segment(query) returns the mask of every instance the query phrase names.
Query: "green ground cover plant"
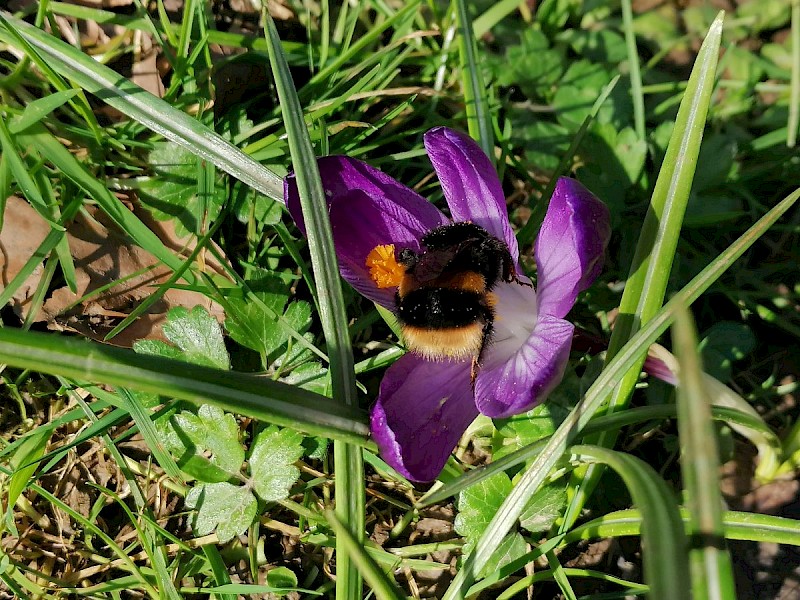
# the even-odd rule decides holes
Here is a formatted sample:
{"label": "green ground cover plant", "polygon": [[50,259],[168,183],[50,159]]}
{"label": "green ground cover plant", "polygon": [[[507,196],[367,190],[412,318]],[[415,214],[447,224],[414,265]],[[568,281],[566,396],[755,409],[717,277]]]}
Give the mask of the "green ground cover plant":
{"label": "green ground cover plant", "polygon": [[[0,11],[0,395],[0,596],[17,598],[205,597],[370,598],[789,598],[798,574],[797,465],[800,458],[797,388],[800,157],[800,3],[795,0],[686,3],[571,0],[477,2],[393,1],[244,3],[196,0],[101,4],[14,0]],[[434,483],[410,481],[386,451],[369,415],[389,368],[407,354],[394,312],[359,294],[340,277],[343,256],[329,209],[330,180],[316,158],[337,154],[365,161],[446,211],[449,200],[433,171],[423,135],[442,126],[468,134],[496,169],[525,275],[542,284],[533,249],[561,176],[576,178],[607,206],[611,231],[603,269],[566,316],[576,328],[564,377],[544,402],[520,414],[472,421]],[[286,176],[299,204],[287,209]]]}

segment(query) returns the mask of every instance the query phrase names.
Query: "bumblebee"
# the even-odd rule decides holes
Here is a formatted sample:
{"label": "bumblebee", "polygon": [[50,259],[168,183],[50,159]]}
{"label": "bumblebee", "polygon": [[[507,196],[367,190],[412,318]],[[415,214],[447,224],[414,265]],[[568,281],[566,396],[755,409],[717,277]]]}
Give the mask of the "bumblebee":
{"label": "bumblebee", "polygon": [[513,282],[528,285],[518,279],[513,259],[506,243],[494,237],[481,227],[470,222],[459,222],[434,228],[421,239],[422,247],[420,252],[405,248],[398,252],[397,261],[403,270],[396,293],[396,313],[407,349],[431,360],[458,359],[473,358],[473,380],[484,351],[491,341],[495,316],[496,296],[491,292],[499,282]]}

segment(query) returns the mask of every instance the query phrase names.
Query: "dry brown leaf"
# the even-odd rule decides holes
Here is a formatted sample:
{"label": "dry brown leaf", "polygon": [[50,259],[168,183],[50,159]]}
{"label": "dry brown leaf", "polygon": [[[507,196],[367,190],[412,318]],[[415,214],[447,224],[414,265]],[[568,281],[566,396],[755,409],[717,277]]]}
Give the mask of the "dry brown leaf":
{"label": "dry brown leaf", "polygon": [[[4,289],[20,271],[44,240],[50,230],[50,226],[36,212],[29,203],[17,196],[12,196],[7,199],[4,215],[4,223],[0,235],[0,283]],[[23,316],[27,311],[27,306],[41,279],[43,267],[41,263],[16,291],[9,302],[16,314]]]}
{"label": "dry brown leaf", "polygon": [[[75,331],[94,339],[101,339],[123,318],[144,300],[151,297],[172,273],[152,256],[118,233],[117,229],[100,221],[105,216],[97,211],[94,219],[81,214],[68,227],[67,236],[76,271],[77,294],[65,287],[54,289],[35,318],[34,322],[46,322],[49,329]],[[49,231],[49,225],[23,200],[13,196],[7,203],[4,228],[0,234],[0,273],[4,289],[41,243]],[[170,288],[134,323],[111,341],[117,345],[130,346],[134,340],[148,338],[163,339],[161,328],[169,309],[176,306],[192,307],[201,305],[219,320],[224,319],[221,307],[198,292]],[[14,294],[10,304],[21,319],[27,318],[30,307],[30,299],[41,279],[42,266],[38,265],[36,270]],[[177,252],[190,252],[192,246],[177,238],[171,224],[151,221],[149,225],[168,247]],[[122,279],[126,280],[85,300],[84,296]],[[208,262],[203,267],[221,272],[219,264]]]}

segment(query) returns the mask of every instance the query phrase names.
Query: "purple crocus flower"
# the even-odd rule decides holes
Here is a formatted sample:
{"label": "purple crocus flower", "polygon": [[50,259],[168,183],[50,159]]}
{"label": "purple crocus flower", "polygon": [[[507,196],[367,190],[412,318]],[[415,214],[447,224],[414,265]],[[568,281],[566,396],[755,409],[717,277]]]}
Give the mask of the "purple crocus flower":
{"label": "purple crocus flower", "polygon": [[[599,274],[610,233],[608,208],[576,180],[561,178],[558,182],[535,245],[538,280],[537,289],[514,282],[499,282],[493,289],[494,330],[473,382],[471,359],[431,360],[409,351],[387,370],[371,413],[371,431],[385,461],[410,480],[423,481],[435,479],[464,431],[479,413],[492,417],[505,417],[527,411],[545,398],[562,378],[568,360],[574,326],[564,319],[581,291],[585,290]],[[480,226],[507,245],[521,281],[528,282],[519,265],[519,248],[510,224],[501,184],[490,160],[470,137],[442,126],[426,132],[424,142],[450,210],[450,219],[414,191],[361,161],[341,156],[319,158],[319,168],[329,207],[334,240],[342,277],[364,296],[392,311],[396,310],[396,287],[387,287],[373,268],[376,256],[390,259],[403,248],[421,253],[421,238],[436,227],[465,220]],[[287,206],[300,229],[305,232],[296,183],[291,175],[284,186]]]}

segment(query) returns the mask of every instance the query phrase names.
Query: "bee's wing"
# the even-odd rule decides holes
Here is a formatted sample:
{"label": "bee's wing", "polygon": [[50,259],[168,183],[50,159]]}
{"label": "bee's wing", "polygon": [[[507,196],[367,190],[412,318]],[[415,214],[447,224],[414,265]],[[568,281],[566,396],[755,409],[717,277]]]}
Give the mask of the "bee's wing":
{"label": "bee's wing", "polygon": [[414,269],[414,278],[421,284],[427,283],[439,278],[446,270],[450,262],[457,256],[459,249],[455,246],[444,249],[430,250],[420,255],[417,263]]}

